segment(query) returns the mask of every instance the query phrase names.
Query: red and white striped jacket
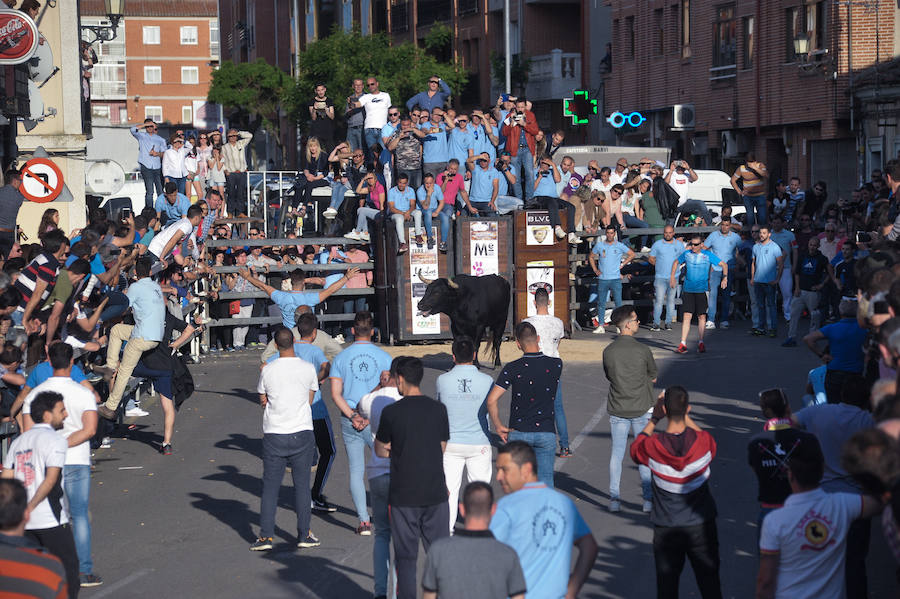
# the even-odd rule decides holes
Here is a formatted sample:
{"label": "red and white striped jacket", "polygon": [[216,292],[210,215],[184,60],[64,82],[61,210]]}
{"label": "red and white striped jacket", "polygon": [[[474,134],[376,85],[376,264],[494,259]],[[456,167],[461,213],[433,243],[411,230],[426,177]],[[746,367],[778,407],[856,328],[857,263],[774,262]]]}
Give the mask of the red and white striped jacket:
{"label": "red and white striped jacket", "polygon": [[710,477],[710,464],[716,453],[716,442],[707,431],[698,431],[688,428],[679,436],[662,433],[651,435],[639,434],[632,444],[630,452],[632,458],[636,463],[648,466],[651,470],[653,482],[659,489],[675,494],[687,494],[700,488]]}

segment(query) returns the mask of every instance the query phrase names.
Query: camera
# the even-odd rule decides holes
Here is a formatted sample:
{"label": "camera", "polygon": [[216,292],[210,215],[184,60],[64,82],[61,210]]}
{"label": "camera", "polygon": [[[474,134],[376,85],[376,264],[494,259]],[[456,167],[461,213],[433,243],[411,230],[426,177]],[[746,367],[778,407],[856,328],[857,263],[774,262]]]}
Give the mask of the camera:
{"label": "camera", "polygon": [[871,236],[868,232],[857,231],[855,238],[856,243],[867,243],[871,242]]}
{"label": "camera", "polygon": [[132,208],[128,207],[123,207],[121,210],[120,214],[120,218],[124,220],[132,216]]}

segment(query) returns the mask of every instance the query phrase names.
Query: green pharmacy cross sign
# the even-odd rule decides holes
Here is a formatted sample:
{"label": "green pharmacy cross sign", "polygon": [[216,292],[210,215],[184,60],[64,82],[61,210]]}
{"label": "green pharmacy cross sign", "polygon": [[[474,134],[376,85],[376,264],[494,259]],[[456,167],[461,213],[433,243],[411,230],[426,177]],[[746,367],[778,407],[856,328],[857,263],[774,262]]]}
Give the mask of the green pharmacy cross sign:
{"label": "green pharmacy cross sign", "polygon": [[573,125],[581,125],[588,124],[591,116],[598,114],[598,100],[589,98],[588,90],[575,90],[572,98],[563,99],[563,115],[567,117],[571,117]]}

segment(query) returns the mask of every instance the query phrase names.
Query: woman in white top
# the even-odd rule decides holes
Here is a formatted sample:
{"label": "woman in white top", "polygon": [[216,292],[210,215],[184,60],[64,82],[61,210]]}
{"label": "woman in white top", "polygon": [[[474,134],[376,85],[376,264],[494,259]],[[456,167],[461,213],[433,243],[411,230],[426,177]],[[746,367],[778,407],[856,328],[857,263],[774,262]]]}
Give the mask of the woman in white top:
{"label": "woman in white top", "polygon": [[207,133],[199,133],[198,145],[193,149],[197,160],[197,169],[193,178],[193,184],[194,190],[198,198],[204,197],[205,193],[205,187],[208,176],[208,160],[210,159],[212,147],[209,143]]}
{"label": "woman in white top", "polygon": [[172,181],[176,183],[178,192],[184,195],[186,176],[188,171],[185,167],[185,159],[187,154],[191,148],[190,144],[186,144],[183,137],[175,133],[171,138],[170,143],[170,147],[164,152],[162,160],[162,172],[165,182]]}
{"label": "woman in white top", "polygon": [[220,146],[211,146],[210,151],[210,155],[207,161],[206,159],[207,167],[208,187],[219,192],[221,198],[225,198],[225,187],[226,179],[224,169],[224,161],[221,154],[221,150]]}

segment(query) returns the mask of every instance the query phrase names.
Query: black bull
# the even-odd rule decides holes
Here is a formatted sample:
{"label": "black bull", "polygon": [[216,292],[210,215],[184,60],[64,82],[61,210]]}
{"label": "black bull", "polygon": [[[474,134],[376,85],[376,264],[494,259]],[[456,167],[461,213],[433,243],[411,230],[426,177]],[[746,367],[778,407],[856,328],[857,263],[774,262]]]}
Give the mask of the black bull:
{"label": "black bull", "polygon": [[473,276],[467,275],[458,275],[452,279],[441,278],[430,280],[423,277],[419,274],[420,280],[427,284],[426,292],[418,304],[418,310],[423,315],[443,313],[449,317],[453,338],[463,335],[470,337],[476,344],[475,364],[478,364],[478,350],[486,329],[490,329],[492,334],[491,355],[495,367],[500,365],[500,346],[506,324],[510,300],[510,283],[498,275]]}

